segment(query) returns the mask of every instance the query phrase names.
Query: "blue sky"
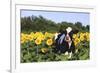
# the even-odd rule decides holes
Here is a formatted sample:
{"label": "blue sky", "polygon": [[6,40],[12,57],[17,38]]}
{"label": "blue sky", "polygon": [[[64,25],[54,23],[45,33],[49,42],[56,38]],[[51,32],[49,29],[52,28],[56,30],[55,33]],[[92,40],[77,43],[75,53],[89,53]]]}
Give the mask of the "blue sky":
{"label": "blue sky", "polygon": [[74,23],[79,21],[80,22],[84,25],[89,25],[90,16],[89,13],[81,13],[77,12],[79,13],[73,12],[57,12],[43,11],[39,11],[25,10],[21,10],[21,17],[22,17],[32,16],[33,15],[38,17],[39,15],[43,16],[43,17],[56,22],[56,23],[64,21],[69,22],[70,22]]}

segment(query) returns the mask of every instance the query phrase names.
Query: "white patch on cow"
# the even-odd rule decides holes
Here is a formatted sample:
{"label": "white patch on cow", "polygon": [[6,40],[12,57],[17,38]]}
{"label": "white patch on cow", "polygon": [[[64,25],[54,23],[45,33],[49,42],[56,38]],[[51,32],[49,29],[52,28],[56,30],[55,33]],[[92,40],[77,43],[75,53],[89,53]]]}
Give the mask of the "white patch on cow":
{"label": "white patch on cow", "polygon": [[58,37],[58,34],[60,33],[55,33],[55,39],[54,37],[55,41]]}
{"label": "white patch on cow", "polygon": [[65,52],[65,55],[68,55],[68,52]]}
{"label": "white patch on cow", "polygon": [[73,28],[69,27],[66,29],[67,33],[68,33],[72,31],[72,29]]}
{"label": "white patch on cow", "polygon": [[79,52],[78,51],[78,49],[76,49],[75,53]]}
{"label": "white patch on cow", "polygon": [[69,43],[68,41],[69,49],[70,49],[72,42],[71,40]]}
{"label": "white patch on cow", "polygon": [[69,52],[68,58],[69,60],[72,56],[72,51],[70,54]]}

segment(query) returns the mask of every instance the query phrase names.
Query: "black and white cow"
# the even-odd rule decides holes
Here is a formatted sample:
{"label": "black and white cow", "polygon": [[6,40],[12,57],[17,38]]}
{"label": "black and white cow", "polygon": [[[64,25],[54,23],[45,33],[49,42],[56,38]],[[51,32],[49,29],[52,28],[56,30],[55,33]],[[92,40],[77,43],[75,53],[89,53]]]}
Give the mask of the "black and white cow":
{"label": "black and white cow", "polygon": [[70,27],[69,27],[64,31],[60,32],[59,34],[55,34],[55,45],[54,52],[57,53],[61,53],[59,54],[64,53],[65,55],[69,55],[68,58],[71,58],[73,52],[74,54],[75,52],[75,46],[73,41],[73,37],[72,39],[74,33],[75,35],[78,31],[79,30],[74,30]]}

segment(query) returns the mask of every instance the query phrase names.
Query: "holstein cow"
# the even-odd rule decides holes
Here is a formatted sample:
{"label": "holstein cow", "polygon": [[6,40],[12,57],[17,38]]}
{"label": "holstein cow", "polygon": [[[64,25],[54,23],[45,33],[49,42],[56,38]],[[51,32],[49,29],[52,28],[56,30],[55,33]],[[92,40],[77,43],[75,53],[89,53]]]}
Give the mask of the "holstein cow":
{"label": "holstein cow", "polygon": [[74,33],[75,35],[78,31],[79,30],[74,30],[70,27],[68,27],[65,31],[61,31],[61,32],[57,34],[56,32],[55,37],[55,45],[54,52],[57,53],[61,53],[59,54],[64,53],[66,55],[68,55],[68,58],[71,58],[72,54],[75,53],[75,46],[73,41],[73,37],[72,39]]}

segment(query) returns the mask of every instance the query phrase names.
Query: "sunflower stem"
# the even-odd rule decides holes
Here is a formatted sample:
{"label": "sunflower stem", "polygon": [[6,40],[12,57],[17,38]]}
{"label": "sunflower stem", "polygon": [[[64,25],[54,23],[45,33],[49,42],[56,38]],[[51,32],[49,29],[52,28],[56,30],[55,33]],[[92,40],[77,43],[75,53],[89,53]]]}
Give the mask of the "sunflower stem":
{"label": "sunflower stem", "polygon": [[38,55],[38,45],[36,51],[37,57]]}
{"label": "sunflower stem", "polygon": [[50,45],[50,54],[52,54],[52,50]]}

